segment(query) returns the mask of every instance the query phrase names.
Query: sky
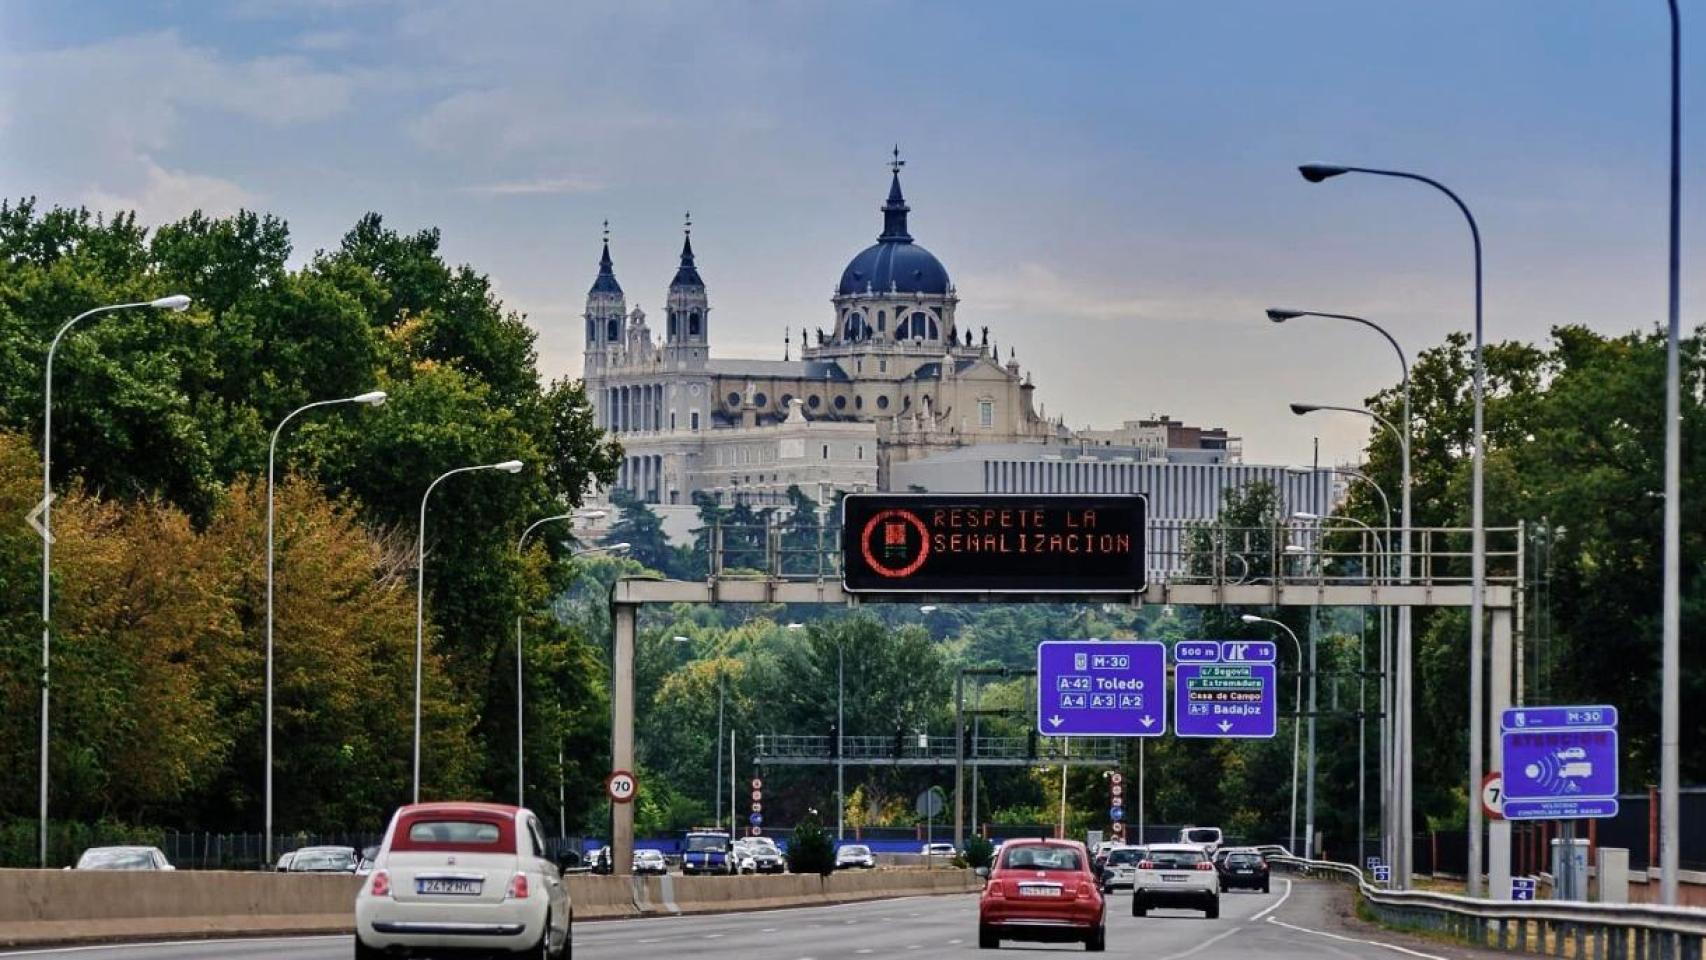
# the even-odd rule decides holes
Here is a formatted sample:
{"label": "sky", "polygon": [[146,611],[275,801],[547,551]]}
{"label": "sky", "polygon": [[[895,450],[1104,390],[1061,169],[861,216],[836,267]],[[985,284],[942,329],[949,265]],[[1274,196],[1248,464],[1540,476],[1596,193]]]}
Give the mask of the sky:
{"label": "sky", "polygon": [[[1397,360],[1372,331],[1335,321],[1266,322],[1263,307],[1286,306],[1366,316],[1386,326],[1412,356],[1473,323],[1470,245],[1465,223],[1445,198],[1417,184],[1365,176],[1307,185],[1294,167],[1316,161],[1416,170],[1450,184],[1476,212],[1485,244],[1487,337],[1536,341],[1567,322],[1614,334],[1665,322],[1669,24],[1662,0],[1133,0],[1122,2],[683,0],[462,2],[366,0],[0,0],[0,195],[137,213],[144,224],[249,206],[287,219],[299,264],[373,210],[398,230],[440,227],[446,256],[490,275],[501,298],[535,326],[544,376],[579,375],[584,297],[595,274],[604,219],[627,300],[656,315],[675,265],[685,211],[712,303],[712,356],[780,359],[785,331],[831,325],[830,295],[845,263],[879,232],[890,149],[900,146],[913,235],[945,263],[960,293],[958,322],[1015,351],[1047,412],[1078,428],[1164,413],[1242,436],[1248,462],[1306,462],[1318,437],[1323,463],[1355,459],[1368,422],[1347,414],[1290,415],[1290,401],[1353,405],[1397,381]],[[1684,0],[1684,324],[1706,318],[1706,131],[1700,49],[1706,41],[1706,3]]]}

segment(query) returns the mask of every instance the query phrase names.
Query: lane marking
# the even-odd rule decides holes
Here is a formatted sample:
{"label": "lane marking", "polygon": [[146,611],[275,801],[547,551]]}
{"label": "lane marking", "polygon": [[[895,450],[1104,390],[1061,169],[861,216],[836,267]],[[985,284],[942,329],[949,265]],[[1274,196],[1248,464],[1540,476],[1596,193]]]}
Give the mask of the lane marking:
{"label": "lane marking", "polygon": [[1251,917],[1252,922],[1260,921],[1279,908],[1288,899],[1292,892],[1292,881],[1289,879],[1285,879],[1285,890],[1277,901],[1263,910]]}
{"label": "lane marking", "polygon": [[1208,948],[1240,931],[1241,927],[1233,927],[1184,951],[1161,958],[1161,960],[1182,960]]}
{"label": "lane marking", "polygon": [[1426,960],[1447,960],[1447,958],[1397,945],[1374,940],[1356,938],[1307,928],[1283,922],[1270,916],[1266,922],[1296,931],[1308,933],[1345,942],[1376,946]]}
{"label": "lane marking", "polygon": [[305,943],[317,941],[350,941],[350,935],[314,935],[310,936],[286,937],[212,938],[208,939],[142,942],[119,944],[98,944],[66,947],[40,948],[12,951],[0,951],[0,957],[35,956],[54,955],[103,951],[108,952],[145,950],[159,948],[229,944],[242,944],[257,945],[275,943]]}

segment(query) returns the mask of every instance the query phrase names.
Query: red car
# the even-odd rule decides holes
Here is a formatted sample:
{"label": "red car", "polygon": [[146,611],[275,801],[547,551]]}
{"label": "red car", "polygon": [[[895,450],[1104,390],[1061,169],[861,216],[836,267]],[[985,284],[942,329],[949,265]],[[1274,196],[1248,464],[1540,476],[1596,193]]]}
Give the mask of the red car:
{"label": "red car", "polygon": [[979,905],[979,948],[998,949],[1001,940],[1060,942],[1082,941],[1089,951],[1102,952],[1106,946],[1105,902],[1090,869],[1090,858],[1084,845],[1070,840],[1013,840],[1004,843],[993,869],[987,873],[987,882]]}

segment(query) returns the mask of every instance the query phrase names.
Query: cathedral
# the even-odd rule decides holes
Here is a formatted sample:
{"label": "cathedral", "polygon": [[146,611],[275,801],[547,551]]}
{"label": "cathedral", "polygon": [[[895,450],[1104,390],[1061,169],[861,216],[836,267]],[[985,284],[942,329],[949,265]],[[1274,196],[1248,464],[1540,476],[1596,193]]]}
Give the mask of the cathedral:
{"label": "cathedral", "polygon": [[712,304],[695,260],[689,221],[663,312],[661,342],[641,309],[628,310],[606,234],[598,273],[586,298],[584,380],[600,424],[620,439],[626,453],[616,485],[651,504],[686,506],[699,491],[725,504],[778,505],[792,485],[818,500],[839,491],[890,490],[895,466],[974,445],[1062,445],[1074,439],[1065,425],[1038,414],[1033,385],[1009,352],[1004,363],[986,328],[959,323],[957,292],[943,263],[911,236],[897,150],[877,240],[849,260],[836,285],[828,329],[800,330],[797,360],[724,359],[711,357]]}

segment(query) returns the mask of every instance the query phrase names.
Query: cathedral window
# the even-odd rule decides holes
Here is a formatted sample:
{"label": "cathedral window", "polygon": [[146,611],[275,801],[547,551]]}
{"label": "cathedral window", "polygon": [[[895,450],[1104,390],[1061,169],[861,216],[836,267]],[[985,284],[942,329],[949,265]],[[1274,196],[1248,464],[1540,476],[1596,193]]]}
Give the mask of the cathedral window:
{"label": "cathedral window", "polygon": [[754,395],[754,402],[756,406],[763,407],[767,405],[767,398],[766,394],[762,392],[759,392]]}
{"label": "cathedral window", "polygon": [[727,402],[729,406],[734,407],[740,406],[741,398],[739,392],[732,392],[727,395]]}
{"label": "cathedral window", "polygon": [[856,410],[857,409],[863,410],[863,396],[856,396],[854,401]]}
{"label": "cathedral window", "polygon": [[994,401],[990,399],[979,399],[978,406],[979,426],[985,428],[992,428],[994,424]]}
{"label": "cathedral window", "polygon": [[699,311],[695,310],[689,313],[688,320],[688,336],[698,336],[701,331]]}
{"label": "cathedral window", "polygon": [[887,373],[887,363],[886,359],[879,359],[878,364],[878,369],[879,373]]}
{"label": "cathedral window", "polygon": [[862,313],[856,311],[849,313],[843,328],[843,340],[854,342],[870,339],[871,331]]}
{"label": "cathedral window", "polygon": [[595,321],[588,319],[586,337],[589,343],[596,340],[596,328]]}
{"label": "cathedral window", "polygon": [[830,459],[830,447],[827,443],[821,446],[821,458],[826,461]]}
{"label": "cathedral window", "polygon": [[886,410],[890,404],[889,396],[883,395],[878,397],[876,402],[879,409]]}
{"label": "cathedral window", "polygon": [[781,396],[779,405],[783,410],[787,410],[793,399],[792,395],[788,393],[785,393]]}
{"label": "cathedral window", "polygon": [[821,398],[817,395],[809,395],[807,403],[810,408],[814,410],[818,409],[821,405]]}
{"label": "cathedral window", "polygon": [[671,309],[668,313],[668,337],[673,338],[678,335],[678,313]]}
{"label": "cathedral window", "polygon": [[846,406],[847,400],[845,396],[836,396],[834,399],[834,406],[839,410],[844,410]]}
{"label": "cathedral window", "polygon": [[606,339],[612,342],[618,341],[620,337],[619,324],[619,319],[612,318],[607,321],[607,335]]}
{"label": "cathedral window", "polygon": [[690,412],[690,426],[691,430],[697,432],[700,428],[700,412],[696,410]]}
{"label": "cathedral window", "polygon": [[886,330],[886,311],[879,310],[877,317],[877,329],[880,333]]}

